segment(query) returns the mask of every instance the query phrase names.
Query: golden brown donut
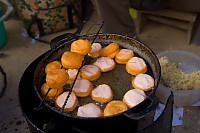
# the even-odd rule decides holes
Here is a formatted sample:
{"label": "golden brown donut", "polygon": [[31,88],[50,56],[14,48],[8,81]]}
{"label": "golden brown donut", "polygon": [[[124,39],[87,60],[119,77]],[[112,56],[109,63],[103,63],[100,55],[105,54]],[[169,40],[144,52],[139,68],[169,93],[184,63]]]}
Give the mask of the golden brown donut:
{"label": "golden brown donut", "polygon": [[92,47],[91,51],[87,54],[90,56],[94,58],[99,57],[100,56],[100,52],[102,48],[101,44],[99,43],[94,43],[93,42]]}
{"label": "golden brown donut", "polygon": [[113,97],[113,93],[111,89],[108,85],[104,84],[97,86],[96,88],[92,90],[91,95],[92,99],[98,102],[103,103],[111,101]]}
{"label": "golden brown donut", "polygon": [[[65,104],[64,111],[70,111],[74,110],[77,106],[78,104],[78,100],[75,94],[72,92],[70,95],[66,105]],[[62,93],[62,94],[58,96],[55,102],[56,107],[62,109],[62,105],[63,106],[66,99],[69,93],[69,91],[65,92]]]}
{"label": "golden brown donut", "polygon": [[132,57],[126,64],[126,70],[129,74],[133,75],[142,74],[140,73],[145,73],[147,70],[147,66],[145,62],[142,58],[136,57]]}
{"label": "golden brown donut", "polygon": [[115,56],[115,61],[119,64],[126,64],[134,55],[133,51],[128,49],[121,49]]}
{"label": "golden brown donut", "polygon": [[114,58],[116,54],[119,50],[119,47],[117,43],[115,41],[114,43],[110,43],[109,45],[105,47],[101,50],[100,55],[104,57]]}
{"label": "golden brown donut", "polygon": [[144,90],[142,91],[147,91],[152,89],[154,86],[154,80],[150,75],[146,74],[139,74],[132,80],[132,84],[134,88]]}
{"label": "golden brown donut", "polygon": [[128,108],[126,104],[122,101],[116,100],[112,100],[114,101],[109,102],[106,106],[104,110],[104,116],[108,116],[117,114],[125,111],[129,109]]}
{"label": "golden brown donut", "polygon": [[80,97],[84,97],[88,96],[91,92],[93,88],[93,86],[91,82],[89,80],[85,79],[77,79],[75,83],[72,91],[78,96]]}
{"label": "golden brown donut", "polygon": [[96,80],[100,77],[101,73],[101,70],[98,66],[94,65],[85,65],[81,68],[80,73],[82,78],[85,79],[92,81]]}
{"label": "golden brown donut", "polygon": [[[56,98],[63,92],[63,88],[55,89],[52,88],[48,93],[46,97],[45,97],[46,99],[51,101],[51,100],[55,101]],[[41,88],[41,92],[42,96],[45,96],[47,92],[49,89],[49,85],[48,87],[47,83],[44,83]]]}
{"label": "golden brown donut", "polygon": [[54,69],[56,70],[49,71],[46,76],[46,81],[47,85],[51,88],[62,88],[67,82],[69,78],[69,76],[65,69]]}
{"label": "golden brown donut", "polygon": [[92,49],[91,46],[91,42],[87,40],[80,39],[75,41],[71,44],[71,50],[72,52],[76,52],[84,56],[84,55],[88,54],[91,50]]}
{"label": "golden brown donut", "polygon": [[106,57],[108,57],[113,59],[115,56],[119,51],[118,49],[117,51],[116,51],[111,54]]}
{"label": "golden brown donut", "polygon": [[48,63],[45,68],[45,72],[46,74],[50,71],[56,69],[61,69],[62,65],[60,61],[55,61]]}
{"label": "golden brown donut", "polygon": [[61,62],[64,68],[71,69],[77,69],[81,67],[83,59],[83,56],[78,53],[69,51],[66,52],[65,51],[61,58]]}

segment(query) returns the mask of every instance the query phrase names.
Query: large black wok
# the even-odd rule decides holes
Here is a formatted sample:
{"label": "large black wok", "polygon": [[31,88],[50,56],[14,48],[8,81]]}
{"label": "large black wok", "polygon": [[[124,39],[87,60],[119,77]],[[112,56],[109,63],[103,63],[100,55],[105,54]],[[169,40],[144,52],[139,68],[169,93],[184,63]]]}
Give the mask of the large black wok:
{"label": "large black wok", "polygon": [[[64,52],[70,50],[70,45],[76,38],[69,40],[71,41],[66,41],[67,39],[63,35],[58,37],[54,39],[52,43],[59,46],[54,47],[38,65],[34,74],[34,83],[35,91],[38,97],[45,107],[48,107],[50,112],[55,115],[59,118],[63,120],[62,125],[65,120],[69,120],[72,125],[81,129],[88,132],[100,132],[111,131],[114,129],[120,129],[117,131],[125,131],[132,128],[134,130],[138,123],[138,120],[145,116],[151,112],[157,107],[158,103],[157,98],[156,100],[155,93],[157,88],[160,80],[160,66],[157,58],[153,51],[143,44],[131,38],[124,36],[113,34],[99,34],[94,42],[99,42],[105,46],[112,42],[117,42],[121,48],[125,48],[133,50],[136,56],[142,57],[148,65],[148,71],[147,73],[151,75],[155,80],[155,87],[151,91],[147,92],[147,98],[143,102],[132,108],[124,112],[111,116],[104,117],[98,118],[84,118],[75,116],[73,113],[69,113],[63,112],[55,107],[52,103],[45,100],[43,102],[43,97],[41,96],[40,89],[42,85],[45,81],[45,74],[44,69],[47,64],[55,60],[59,60]],[[103,83],[109,84],[113,90],[114,94],[114,99],[122,100],[122,98],[126,91],[132,89],[131,80],[133,77],[128,74],[124,69],[125,65],[118,65],[115,69],[110,72],[102,74],[100,79],[92,83],[94,86]],[[86,35],[78,37],[81,39],[86,39],[90,41],[94,39],[95,35]],[[82,101],[80,99],[80,104],[91,102],[90,98]],[[90,64],[94,59],[89,59],[86,63]]]}

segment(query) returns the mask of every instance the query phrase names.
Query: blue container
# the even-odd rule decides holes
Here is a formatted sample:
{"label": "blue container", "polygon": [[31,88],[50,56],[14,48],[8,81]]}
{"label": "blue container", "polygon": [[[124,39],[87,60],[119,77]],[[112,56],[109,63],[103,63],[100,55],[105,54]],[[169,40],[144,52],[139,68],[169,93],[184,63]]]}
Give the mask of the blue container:
{"label": "blue container", "polygon": [[[5,29],[3,22],[4,21],[0,21],[0,48],[1,48],[5,45],[7,41],[7,37]],[[2,11],[0,6],[0,18],[2,15]]]}

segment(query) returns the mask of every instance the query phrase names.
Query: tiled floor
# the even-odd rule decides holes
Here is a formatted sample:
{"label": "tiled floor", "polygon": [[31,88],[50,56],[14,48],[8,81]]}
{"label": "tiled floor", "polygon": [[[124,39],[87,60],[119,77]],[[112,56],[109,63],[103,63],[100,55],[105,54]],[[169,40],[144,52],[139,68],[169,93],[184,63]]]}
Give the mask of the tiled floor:
{"label": "tiled floor", "polygon": [[[16,20],[9,20],[5,22],[5,26],[7,33],[8,37],[8,41],[5,47],[0,49],[0,53],[4,53],[4,56],[0,57],[0,64],[3,68],[7,75],[8,85],[6,91],[4,95],[0,100],[0,132],[3,133],[29,133],[29,132],[25,118],[23,117],[19,106],[18,95],[18,85],[21,77],[24,71],[31,62],[50,48],[47,44],[40,43],[30,44],[31,40],[29,37],[25,37],[21,36],[21,29],[23,26],[23,22]],[[148,46],[156,53],[168,50],[182,50],[194,53],[200,56],[200,44],[198,44],[193,41],[190,45],[186,44],[186,32],[175,28],[153,22],[149,22],[143,29],[143,30],[139,36],[141,42]],[[183,125],[175,127],[173,127],[173,132],[176,133],[182,132],[183,133],[195,133],[200,132],[200,107],[185,107],[184,112]],[[50,40],[55,37],[63,33],[69,32],[73,32],[74,30],[65,31],[58,33],[52,34],[44,37],[44,39]],[[91,20],[98,22],[98,16],[95,11],[91,18]],[[87,25],[84,30],[83,34],[86,33]]]}

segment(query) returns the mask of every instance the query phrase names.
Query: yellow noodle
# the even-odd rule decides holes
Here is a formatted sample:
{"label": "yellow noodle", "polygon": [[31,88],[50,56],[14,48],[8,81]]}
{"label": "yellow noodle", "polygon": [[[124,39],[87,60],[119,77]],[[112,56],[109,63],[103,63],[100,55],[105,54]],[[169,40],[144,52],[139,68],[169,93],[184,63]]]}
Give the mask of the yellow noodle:
{"label": "yellow noodle", "polygon": [[167,57],[160,57],[159,60],[161,67],[161,74],[164,81],[167,85],[169,87],[175,90],[192,90],[196,89],[200,87],[200,71],[195,71],[188,74],[184,73],[182,70],[178,69],[175,63],[174,62],[170,62]]}

